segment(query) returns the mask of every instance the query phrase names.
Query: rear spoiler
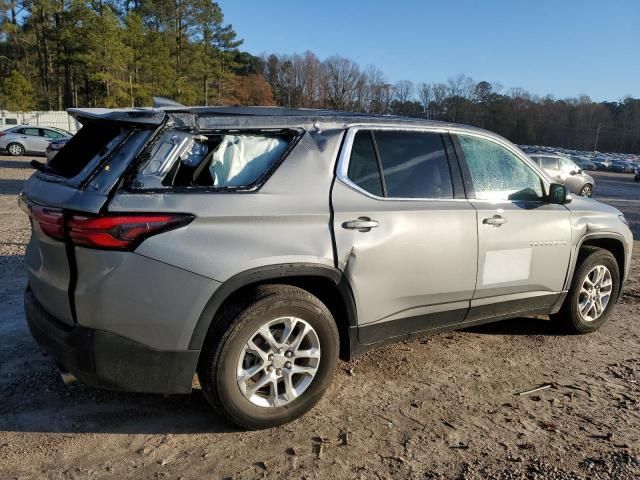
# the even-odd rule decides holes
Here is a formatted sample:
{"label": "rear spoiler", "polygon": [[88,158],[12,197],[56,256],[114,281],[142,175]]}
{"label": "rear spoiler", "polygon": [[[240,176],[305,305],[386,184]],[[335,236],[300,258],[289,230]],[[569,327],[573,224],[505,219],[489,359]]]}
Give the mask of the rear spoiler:
{"label": "rear spoiler", "polygon": [[84,123],[85,121],[98,120],[130,124],[150,126],[158,126],[165,120],[166,113],[160,110],[140,108],[141,109],[117,109],[95,108],[69,108],[66,112],[80,123]]}

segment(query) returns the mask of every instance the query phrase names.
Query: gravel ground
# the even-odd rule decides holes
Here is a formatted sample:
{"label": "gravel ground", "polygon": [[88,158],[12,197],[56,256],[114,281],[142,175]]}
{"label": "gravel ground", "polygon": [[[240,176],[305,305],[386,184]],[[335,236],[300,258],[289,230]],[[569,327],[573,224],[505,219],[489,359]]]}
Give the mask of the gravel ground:
{"label": "gravel ground", "polygon": [[[0,300],[0,478],[262,478],[370,478],[483,479],[548,478],[559,479],[640,478],[640,245],[636,242],[632,278],[610,322],[597,333],[585,336],[561,336],[545,318],[521,318],[459,332],[442,334],[375,350],[351,363],[341,363],[327,395],[311,413],[290,425],[259,432],[239,432],[223,424],[209,409],[199,389],[188,396],[169,397],[106,392],[75,384],[66,389],[59,379],[51,360],[32,341],[24,321],[21,296],[25,283],[23,256],[29,233],[28,221],[15,202],[23,181],[30,175],[27,159],[0,158]],[[640,185],[632,183],[630,175],[596,174],[596,195],[621,209],[632,222],[637,239],[640,235]],[[553,387],[530,395],[518,396],[520,392],[548,383]]]}

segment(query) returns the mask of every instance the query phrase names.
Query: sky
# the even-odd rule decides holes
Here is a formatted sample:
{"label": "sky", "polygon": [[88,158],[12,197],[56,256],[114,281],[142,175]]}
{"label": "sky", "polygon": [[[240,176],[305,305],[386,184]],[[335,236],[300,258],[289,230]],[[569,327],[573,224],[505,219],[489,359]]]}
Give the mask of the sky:
{"label": "sky", "polygon": [[275,2],[264,0],[219,0],[227,23],[231,23],[244,43],[240,48],[254,55],[265,53],[292,54],[310,50],[323,59],[335,54],[355,60],[360,66],[375,65],[384,72],[387,81],[394,83],[406,79],[415,82],[445,82],[447,78],[464,74],[478,81],[498,82],[506,88],[519,87],[539,96],[550,94],[560,99],[586,94],[594,101],[617,101],[628,95],[640,99],[640,0],[476,0],[390,0],[315,0],[282,0]]}

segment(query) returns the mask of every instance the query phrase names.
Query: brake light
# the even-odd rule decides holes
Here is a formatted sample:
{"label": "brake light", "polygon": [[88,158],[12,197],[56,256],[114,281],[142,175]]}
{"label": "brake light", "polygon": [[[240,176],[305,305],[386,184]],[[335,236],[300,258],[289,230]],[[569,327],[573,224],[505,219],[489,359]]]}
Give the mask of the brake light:
{"label": "brake light", "polygon": [[69,239],[75,245],[106,249],[126,250],[135,248],[141,241],[153,235],[183,226],[190,222],[194,217],[190,215],[162,214],[152,214],[148,215],[130,215],[97,217],[79,216],[72,216],[66,223]]}
{"label": "brake light", "polygon": [[46,207],[38,206],[33,206],[31,209],[31,214],[33,218],[39,225],[42,231],[47,235],[55,239],[60,240],[64,240],[64,217],[62,211],[58,210],[48,209]]}
{"label": "brake light", "polygon": [[62,210],[31,204],[21,196],[18,203],[32,218],[39,226],[43,233],[52,238],[62,241],[68,240],[73,245],[104,249],[132,250],[145,239],[156,234],[184,226],[193,220],[194,216],[186,214],[132,214],[94,217],[82,215],[65,216]]}

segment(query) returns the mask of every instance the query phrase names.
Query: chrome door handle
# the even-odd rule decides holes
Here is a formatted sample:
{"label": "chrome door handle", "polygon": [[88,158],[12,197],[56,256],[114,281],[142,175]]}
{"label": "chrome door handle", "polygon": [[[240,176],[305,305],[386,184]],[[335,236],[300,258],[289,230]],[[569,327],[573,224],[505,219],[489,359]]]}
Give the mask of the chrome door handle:
{"label": "chrome door handle", "polygon": [[492,217],[486,218],[483,220],[483,224],[491,225],[497,227],[499,227],[507,222],[507,219],[504,218],[499,215],[495,215]]}
{"label": "chrome door handle", "polygon": [[368,217],[359,217],[358,219],[354,220],[347,221],[342,223],[342,228],[349,229],[355,229],[361,232],[367,232],[371,230],[371,228],[375,228],[379,226],[379,221],[372,220]]}

